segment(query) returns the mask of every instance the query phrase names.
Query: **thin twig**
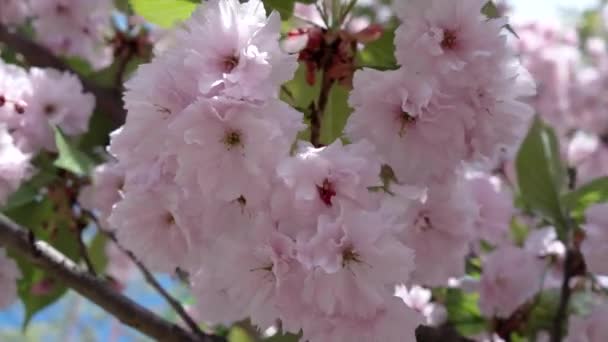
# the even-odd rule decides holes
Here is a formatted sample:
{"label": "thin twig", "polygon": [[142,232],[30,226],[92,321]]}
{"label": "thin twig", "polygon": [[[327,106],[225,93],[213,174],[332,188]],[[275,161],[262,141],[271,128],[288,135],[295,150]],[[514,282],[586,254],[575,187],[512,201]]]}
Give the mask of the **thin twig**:
{"label": "thin twig", "polygon": [[[320,142],[323,118],[324,116],[329,98],[329,94],[333,85],[333,81],[329,75],[328,68],[330,67],[325,67],[323,71],[322,83],[319,98],[317,103],[311,105],[311,137],[310,142],[316,147],[321,147],[321,142]],[[331,62],[325,64],[329,66]]]}
{"label": "thin twig", "polygon": [[564,265],[564,275],[561,287],[559,304],[558,309],[554,318],[551,333],[551,342],[561,342],[563,338],[563,334],[564,330],[563,327],[566,320],[568,306],[572,293],[570,286],[570,282],[574,275],[576,270],[576,266],[577,261],[575,257],[576,252],[569,250],[566,253],[566,257]]}
{"label": "thin twig", "polygon": [[0,214],[0,244],[8,248],[34,265],[56,277],[66,285],[96,304],[125,324],[157,341],[170,342],[226,342],[223,337],[207,335],[197,336],[177,325],[167,321],[118,292],[109,282],[93,276],[73,261],[65,256],[47,243],[36,239],[32,232],[16,224],[5,216]]}
{"label": "thin twig", "polygon": [[94,266],[88,253],[88,251],[86,245],[83,240],[82,235],[82,230],[80,229],[75,233],[77,234],[76,238],[78,243],[79,251],[79,253],[81,257],[84,261],[90,274],[94,275],[92,276],[97,276],[97,274]]}
{"label": "thin twig", "polygon": [[205,335],[198,325],[178,301],[169,294],[155,278],[154,276],[140,260],[129,250],[122,246],[114,234],[105,230],[100,229],[123,253],[129,257],[132,262],[136,265],[144,277],[147,283],[153,287],[167,302],[189,327],[193,333],[204,339]]}

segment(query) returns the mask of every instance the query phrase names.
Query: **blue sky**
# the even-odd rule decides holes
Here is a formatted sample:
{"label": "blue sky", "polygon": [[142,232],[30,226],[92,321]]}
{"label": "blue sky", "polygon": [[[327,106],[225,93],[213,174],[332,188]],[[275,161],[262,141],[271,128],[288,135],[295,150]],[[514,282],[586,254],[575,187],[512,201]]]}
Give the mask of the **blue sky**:
{"label": "blue sky", "polygon": [[526,20],[547,20],[558,19],[562,17],[564,12],[575,13],[596,5],[600,1],[596,0],[510,0],[508,1],[514,9],[513,17]]}

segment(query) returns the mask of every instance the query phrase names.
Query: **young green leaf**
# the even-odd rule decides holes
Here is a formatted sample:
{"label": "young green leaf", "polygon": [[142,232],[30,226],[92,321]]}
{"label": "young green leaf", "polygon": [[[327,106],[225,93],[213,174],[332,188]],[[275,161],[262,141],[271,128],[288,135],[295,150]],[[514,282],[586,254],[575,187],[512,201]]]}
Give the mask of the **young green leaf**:
{"label": "young green leaf", "polygon": [[540,213],[554,224],[561,239],[565,238],[568,227],[567,220],[560,197],[565,181],[565,169],[561,161],[559,150],[559,144],[553,130],[544,124],[540,119],[536,118],[527,136],[522,145],[516,160],[516,168],[519,188],[524,202],[528,207]]}
{"label": "young green leaf", "polygon": [[81,176],[89,173],[95,164],[88,156],[73,145],[67,138],[59,128],[55,127],[55,139],[59,155],[54,164],[57,167]]}
{"label": "young green leaf", "polygon": [[585,210],[592,205],[600,203],[608,202],[608,177],[603,177],[586,184],[574,191],[565,194],[562,198],[564,205],[571,212],[572,216],[580,220],[584,217]]}
{"label": "young green leaf", "polygon": [[190,17],[199,2],[198,1],[184,0],[131,0],[132,7],[136,14],[140,15],[146,19],[149,22],[164,28],[172,27],[176,23],[182,21]]}

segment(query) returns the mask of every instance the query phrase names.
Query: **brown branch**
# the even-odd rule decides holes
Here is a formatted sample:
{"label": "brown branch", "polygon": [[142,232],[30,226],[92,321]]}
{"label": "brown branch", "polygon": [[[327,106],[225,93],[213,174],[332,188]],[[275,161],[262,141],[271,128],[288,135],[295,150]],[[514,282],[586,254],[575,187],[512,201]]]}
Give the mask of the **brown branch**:
{"label": "brown branch", "polygon": [[210,335],[196,336],[177,325],[167,321],[123,295],[113,289],[112,285],[105,281],[91,275],[51,246],[43,241],[36,240],[31,232],[19,226],[3,215],[0,215],[0,244],[8,248],[35,265],[60,279],[63,283],[102,308],[125,324],[158,341],[175,342],[225,342],[224,338]]}
{"label": "brown branch", "polygon": [[561,286],[559,306],[553,321],[551,332],[551,342],[561,342],[563,338],[564,326],[567,321],[568,308],[570,299],[572,295],[572,290],[570,286],[570,282],[574,277],[585,274],[585,265],[583,257],[578,249],[576,248],[567,250],[564,265],[564,275]]}
{"label": "brown branch", "polygon": [[12,32],[4,26],[0,24],[0,42],[6,45],[23,56],[28,63],[33,66],[53,68],[73,73],[80,77],[85,90],[93,94],[96,99],[97,108],[104,114],[109,116],[115,129],[120,126],[125,122],[126,112],[123,107],[120,89],[112,89],[101,87],[80,75],[69,67],[63,60],[57,57],[47,49],[25,37],[17,33]]}
{"label": "brown branch", "polygon": [[157,281],[154,276],[140,260],[129,250],[122,246],[113,233],[100,229],[124,254],[128,256],[131,261],[136,265],[144,277],[147,283],[153,287],[167,302],[188,326],[193,333],[202,338],[206,335],[201,330],[198,325],[186,311],[181,304],[166,291]]}

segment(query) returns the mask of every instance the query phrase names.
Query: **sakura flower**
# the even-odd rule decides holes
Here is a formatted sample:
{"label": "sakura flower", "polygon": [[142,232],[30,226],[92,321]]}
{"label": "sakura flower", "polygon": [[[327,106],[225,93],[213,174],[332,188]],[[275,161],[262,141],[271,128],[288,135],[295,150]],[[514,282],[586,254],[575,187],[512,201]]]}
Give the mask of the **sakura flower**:
{"label": "sakura flower", "polygon": [[4,204],[9,196],[18,189],[21,184],[30,173],[30,163],[29,165],[30,156],[26,155],[19,149],[15,145],[12,137],[7,130],[6,125],[0,125],[0,204]]}
{"label": "sakura flower", "polygon": [[17,299],[17,279],[21,277],[21,273],[15,262],[7,256],[4,248],[0,248],[0,285],[3,290],[0,296],[0,308],[4,309],[11,305]]}
{"label": "sakura flower", "polygon": [[37,0],[30,2],[32,13],[35,17],[33,24],[36,31],[36,39],[55,53],[60,55],[80,57],[90,62],[95,69],[100,69],[110,64],[112,59],[111,50],[105,40],[105,35],[110,28],[110,22],[113,5],[112,0]]}
{"label": "sakura flower", "polygon": [[392,222],[386,220],[376,212],[344,211],[336,220],[324,215],[319,218],[316,235],[310,238],[300,237],[297,242],[298,250],[297,258],[310,271],[304,283],[304,289],[302,295],[303,306],[309,306],[316,312],[331,316],[350,316],[364,317],[371,314],[384,304],[384,295],[388,287],[407,282],[414,265],[414,252],[393,237],[395,229]]}
{"label": "sakura flower", "polygon": [[[153,191],[135,191],[127,192],[124,197],[115,206],[108,220],[111,229],[115,230],[116,236],[123,246],[134,253],[142,262],[155,271],[173,273],[177,267],[182,267],[186,264],[190,249],[188,233],[190,226],[198,219],[189,217],[184,211],[186,201],[178,189],[167,187]],[[164,246],[161,250],[158,246]]]}
{"label": "sakura flower", "polygon": [[99,219],[105,227],[105,221],[110,215],[113,205],[119,201],[122,197],[121,190],[122,192],[125,180],[124,170],[117,162],[110,162],[99,166],[94,171],[92,178],[92,184],[82,189],[79,198],[80,205],[89,210],[94,212],[99,215]]}
{"label": "sakura flower", "polygon": [[412,286],[409,290],[404,286],[398,286],[396,290],[396,296],[402,298],[408,307],[420,313],[424,316],[427,325],[438,326],[444,323],[447,319],[447,310],[442,304],[430,302],[432,294],[430,290],[417,286]]}
{"label": "sakura flower", "polygon": [[297,219],[304,225],[314,225],[318,216],[323,213],[327,214],[331,212],[338,213],[341,205],[353,205],[363,209],[371,209],[374,205],[375,199],[369,188],[380,184],[380,164],[374,155],[373,146],[365,142],[361,142],[345,146],[338,140],[329,146],[320,148],[315,148],[307,143],[301,143],[298,151],[293,157],[284,159],[277,167],[277,175],[282,181],[282,185],[274,192],[272,201],[274,217]]}
{"label": "sakura flower", "polygon": [[[208,249],[201,251],[202,268],[192,278],[194,293],[197,299],[197,306],[204,321],[212,324],[221,323],[230,323],[251,317],[254,324],[264,330],[273,325],[279,317],[279,307],[276,301],[277,292],[284,279],[295,273],[297,275],[300,269],[293,258],[295,254],[293,241],[272,229],[272,224],[264,214],[251,218],[245,231],[236,238],[221,237]],[[222,260],[215,259],[216,255],[223,255]],[[229,249],[230,253],[225,254]]]}
{"label": "sakura flower", "polygon": [[374,313],[370,315],[355,318],[338,316],[312,316],[304,327],[302,341],[319,342],[329,341],[336,342],[367,342],[371,341],[394,342],[412,342],[416,341],[415,330],[422,322],[422,318],[417,313],[405,306],[400,298],[394,297],[388,297],[385,301],[385,305]]}
{"label": "sakura flower", "polygon": [[504,45],[504,37],[500,35],[500,31],[506,23],[505,19],[489,19],[480,13],[487,0],[465,0],[461,1],[439,0],[413,0],[394,3],[395,10],[402,23],[396,34],[395,43],[397,50],[396,54],[399,64],[413,68],[417,71],[428,71],[437,69],[441,72],[457,71],[476,61],[478,57],[488,57],[501,50],[500,46]]}
{"label": "sakura flower", "polygon": [[564,341],[567,342],[600,342],[608,340],[608,328],[606,325],[606,321],[608,318],[608,306],[604,305],[594,308],[590,314],[584,317],[574,316],[570,316],[568,324],[568,335]]}
{"label": "sakura flower", "polygon": [[0,23],[7,25],[18,25],[23,23],[27,18],[30,15],[29,10],[29,4],[27,1],[19,0],[0,0]]}
{"label": "sakura flower", "polygon": [[478,62],[472,67],[466,69],[466,76],[454,78],[452,84],[458,84],[453,95],[462,99],[469,105],[473,115],[467,123],[467,139],[470,147],[471,159],[480,162],[484,162],[492,167],[503,160],[511,160],[517,151],[527,132],[534,112],[533,108],[524,102],[536,94],[536,87],[528,71],[515,62],[501,62],[497,68],[495,60],[486,60],[482,62]]}
{"label": "sakura flower", "polygon": [[608,257],[608,247],[607,243],[608,239],[608,204],[597,204],[587,209],[586,216],[587,221],[584,226],[585,238],[581,246],[581,250],[584,256],[587,267],[590,272],[604,275],[608,274],[608,269],[606,261]]}
{"label": "sakura flower", "polygon": [[468,252],[468,245],[474,235],[475,224],[478,214],[478,210],[468,189],[460,181],[450,181],[446,184],[437,184],[430,189],[427,197],[418,203],[414,203],[404,209],[406,222],[405,228],[401,233],[401,239],[416,252],[416,266],[413,276],[413,282],[430,286],[438,286],[446,284],[449,278],[463,276],[465,271],[465,258]]}
{"label": "sakura flower", "polygon": [[175,136],[174,147],[178,154],[179,168],[176,179],[183,184],[198,183],[204,193],[224,201],[233,201],[242,196],[251,204],[262,201],[270,188],[271,177],[280,159],[288,155],[290,146],[296,134],[302,127],[300,114],[280,101],[270,101],[263,105],[258,106],[228,101],[208,100],[201,99],[189,107],[169,126]]}
{"label": "sakura flower", "polygon": [[235,0],[213,0],[197,10],[190,19],[184,23],[185,28],[176,33],[174,49],[175,53],[181,56],[183,66],[196,75],[200,92],[209,96],[221,95],[237,99],[262,100],[278,97],[278,86],[292,78],[297,66],[295,58],[282,52],[278,40],[280,32],[281,20],[278,12],[273,12],[267,19],[264,6],[260,0],[254,0],[242,4]]}
{"label": "sakura flower", "polygon": [[488,317],[494,317],[507,318],[518,308],[533,297],[540,289],[544,263],[532,253],[522,249],[510,246],[503,246],[489,254],[483,263],[483,271],[481,279],[479,305],[482,313]]}
{"label": "sakura flower", "polygon": [[31,92],[31,83],[27,71],[17,65],[6,64],[0,59],[0,120],[11,130],[16,128],[20,125],[21,115],[25,111],[27,104],[24,100],[27,94]]}
{"label": "sakura flower", "polygon": [[479,208],[479,216],[475,223],[475,227],[479,239],[494,245],[500,245],[508,242],[509,239],[511,218],[515,212],[511,195],[505,188],[498,178],[482,174],[468,176],[467,186],[470,187],[476,203]]}
{"label": "sakura flower", "polygon": [[355,73],[354,88],[349,101],[354,110],[349,119],[345,131],[347,136],[354,141],[365,139],[373,144],[383,160],[393,168],[399,181],[409,184],[423,184],[427,181],[441,179],[452,173],[467,154],[465,142],[465,123],[456,115],[437,105],[434,99],[435,86],[432,81],[403,70],[384,72],[372,70],[364,70]]}
{"label": "sakura flower", "polygon": [[24,99],[28,105],[22,118],[21,127],[15,132],[18,142],[24,150],[33,152],[43,148],[51,150],[55,150],[54,133],[51,126],[58,126],[66,135],[77,135],[86,132],[95,104],[95,99],[93,95],[84,92],[80,81],[75,75],[53,69],[30,68],[30,75],[32,90]]}

